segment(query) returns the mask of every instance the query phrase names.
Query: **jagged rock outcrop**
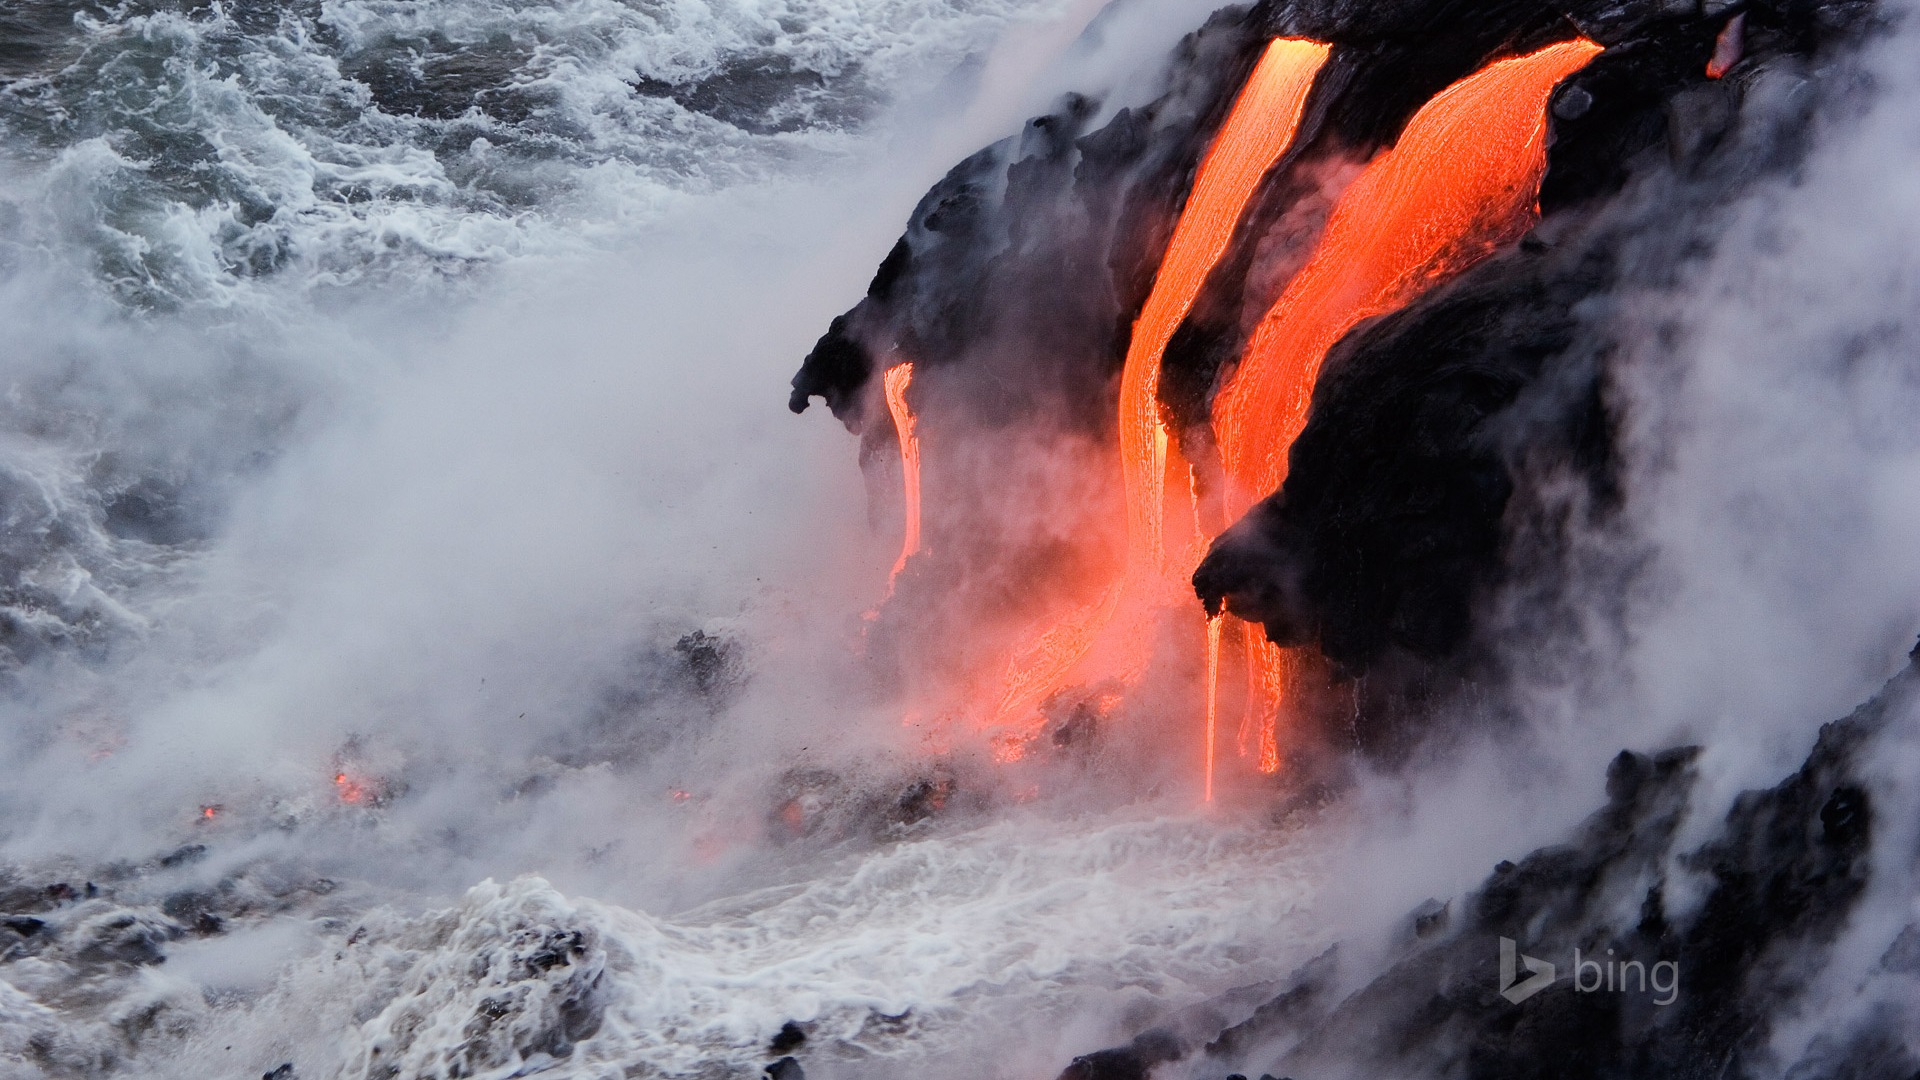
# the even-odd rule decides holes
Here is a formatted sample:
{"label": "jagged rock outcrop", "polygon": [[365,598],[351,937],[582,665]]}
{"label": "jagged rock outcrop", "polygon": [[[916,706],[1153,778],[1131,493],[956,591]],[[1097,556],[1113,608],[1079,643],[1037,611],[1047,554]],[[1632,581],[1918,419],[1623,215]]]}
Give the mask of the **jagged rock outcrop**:
{"label": "jagged rock outcrop", "polygon": [[[1342,676],[1364,675],[1358,734],[1366,746],[1390,745],[1415,700],[1488,673],[1473,644],[1482,599],[1514,577],[1517,546],[1530,572],[1552,567],[1560,532],[1604,516],[1618,496],[1607,380],[1615,332],[1585,302],[1623,288],[1657,285],[1710,246],[1716,211],[1752,184],[1786,169],[1801,155],[1805,120],[1826,91],[1815,71],[1873,20],[1865,0],[1753,0],[1741,3],[1402,0],[1388,4],[1266,2],[1222,10],[1182,43],[1161,98],[1096,123],[1099,103],[1078,97],[960,164],[923,199],[861,302],[834,321],[793,380],[792,408],[820,396],[873,453],[893,440],[872,376],[880,366],[911,359],[923,443],[1025,425],[1111,440],[1125,343],[1198,163],[1265,39],[1296,34],[1334,42],[1293,146],[1261,183],[1228,248],[1165,353],[1160,395],[1190,461],[1211,461],[1210,401],[1323,221],[1339,171],[1392,143],[1408,117],[1433,94],[1491,59],[1584,32],[1608,48],[1555,96],[1540,226],[1524,240],[1398,312],[1360,325],[1330,353],[1285,485],[1217,540],[1193,581],[1204,603],[1261,623],[1276,642],[1318,646]],[[942,476],[947,505],[992,504],[998,471]],[[971,546],[935,538],[925,559],[987,561]],[[1535,481],[1573,474],[1579,505],[1565,505],[1567,484]],[[1541,486],[1562,502],[1541,505]]]}
{"label": "jagged rock outcrop", "polygon": [[[1824,726],[1802,767],[1777,785],[1740,794],[1706,844],[1682,847],[1680,825],[1697,806],[1695,750],[1687,747],[1650,755],[1623,751],[1607,770],[1607,802],[1568,841],[1498,865],[1474,894],[1413,913],[1397,959],[1353,990],[1343,982],[1337,949],[1300,971],[1290,986],[1239,1023],[1157,1059],[1185,1058],[1196,1075],[1454,1076],[1486,1079],[1787,1076],[1907,1079],[1920,1072],[1915,1016],[1920,927],[1859,917],[1876,865],[1872,845],[1882,817],[1911,812],[1898,791],[1878,790],[1866,767],[1901,728],[1911,730],[1920,701],[1920,673],[1911,667],[1851,716]],[[1150,1063],[1131,1045],[1079,1058],[1062,1078],[1108,1080],[1147,1074]],[[1859,999],[1828,1000],[1815,988],[1824,967],[1844,952],[1878,957],[1864,980],[1841,987]],[[1799,1060],[1780,1060],[1770,1039],[1783,1019],[1805,1024],[1809,1013],[1834,1018]],[[1553,981],[1528,994],[1523,969],[1502,973],[1502,937],[1513,940],[1514,953],[1556,965]],[[1906,851],[1879,866],[1911,871],[1913,854]]]}
{"label": "jagged rock outcrop", "polygon": [[[1525,481],[1551,471],[1571,472],[1585,481],[1587,521],[1611,508],[1617,495],[1606,379],[1621,329],[1584,303],[1623,290],[1672,285],[1690,261],[1710,249],[1719,209],[1800,158],[1807,117],[1819,98],[1807,59],[1866,17],[1860,6],[1750,6],[1738,10],[1742,60],[1718,80],[1707,77],[1694,45],[1653,35],[1656,18],[1625,24],[1626,37],[1568,82],[1557,97],[1541,223],[1525,241],[1398,312],[1361,325],[1330,354],[1306,428],[1293,446],[1288,482],[1216,542],[1194,581],[1205,602],[1264,624],[1272,640],[1316,645],[1348,671],[1365,671],[1394,651],[1429,660],[1452,655],[1471,639],[1475,602],[1511,570],[1509,537],[1516,520],[1543,515]],[[1529,566],[1550,560],[1551,529],[1527,533]]]}

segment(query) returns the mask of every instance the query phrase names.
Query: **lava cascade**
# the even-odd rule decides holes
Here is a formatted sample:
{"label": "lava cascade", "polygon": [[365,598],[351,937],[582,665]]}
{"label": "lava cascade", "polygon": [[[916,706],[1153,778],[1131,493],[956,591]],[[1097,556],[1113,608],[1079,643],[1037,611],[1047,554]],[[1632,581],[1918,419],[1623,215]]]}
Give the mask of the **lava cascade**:
{"label": "lava cascade", "polygon": [[890,572],[888,590],[890,596],[908,561],[921,547],[921,526],[920,448],[915,428],[917,419],[904,397],[912,379],[913,367],[910,361],[887,368],[883,376],[884,397],[894,426],[902,465],[904,532],[902,548]]}
{"label": "lava cascade", "polygon": [[1134,324],[1122,374],[1119,426],[1128,513],[1130,574],[1160,574],[1166,560],[1166,480],[1170,470],[1177,476],[1186,471],[1168,460],[1169,434],[1160,413],[1159,387],[1162,358],[1167,345],[1229,243],[1255,187],[1294,140],[1309,91],[1330,50],[1325,43],[1283,38],[1270,42],[1199,167],[1191,195],[1175,227],[1148,298]]}
{"label": "lava cascade", "polygon": [[1288,449],[1305,424],[1311,393],[1327,351],[1359,322],[1401,308],[1442,279],[1457,274],[1524,233],[1536,218],[1538,191],[1546,169],[1547,99],[1556,85],[1601,52],[1601,45],[1578,38],[1492,64],[1443,91],[1412,118],[1397,145],[1378,156],[1337,201],[1316,250],[1255,329],[1238,367],[1215,401],[1214,426],[1229,484],[1230,512],[1234,517],[1285,482]]}
{"label": "lava cascade", "polygon": [[[1288,450],[1305,423],[1314,384],[1329,349],[1363,320],[1393,311],[1520,237],[1538,217],[1537,195],[1546,169],[1547,104],[1553,89],[1603,49],[1584,37],[1495,62],[1444,90],[1412,116],[1394,147],[1380,153],[1338,199],[1308,259],[1255,329],[1239,362],[1214,400],[1212,428],[1222,467],[1225,520],[1234,520],[1285,481]],[[1294,142],[1307,97],[1331,47],[1312,41],[1280,39],[1270,42],[1202,161],[1131,337],[1120,384],[1119,423],[1128,537],[1126,570],[1100,596],[1052,624],[1012,657],[993,718],[1004,757],[1015,757],[1037,728],[1039,706],[1075,676],[1102,635],[1115,639],[1104,675],[1129,683],[1146,668],[1152,612],[1172,599],[1166,585],[1191,568],[1212,529],[1201,522],[1194,470],[1181,458],[1160,411],[1158,392],[1163,352],[1225,251],[1257,185]],[[1236,742],[1262,773],[1279,769],[1276,718],[1298,662],[1251,624],[1240,624],[1236,648],[1246,663],[1245,711]],[[1205,792],[1212,795],[1225,630],[1216,617],[1205,630]],[[908,476],[908,547],[894,573],[915,544],[916,448],[903,396],[911,368],[900,364],[886,372],[886,389]],[[1167,491],[1180,480],[1185,497],[1177,521]],[[1174,529],[1191,529],[1194,543],[1172,551]]]}
{"label": "lava cascade", "polygon": [[[1169,566],[1167,492],[1170,477],[1183,481],[1191,472],[1174,449],[1159,406],[1159,378],[1164,350],[1224,252],[1256,186],[1294,141],[1309,91],[1331,48],[1323,43],[1282,37],[1268,43],[1198,168],[1193,186],[1157,269],[1153,287],[1133,327],[1121,379],[1119,415],[1120,448],[1127,509],[1128,548],[1125,574],[1098,599],[1055,623],[1012,658],[995,721],[1016,733],[1040,703],[1059,688],[1121,611],[1164,606],[1190,566]],[[1129,679],[1146,666],[1147,641],[1125,643],[1122,678]],[[1185,554],[1197,561],[1204,536],[1196,530]],[[1134,631],[1144,624],[1129,620]]]}
{"label": "lava cascade", "polygon": [[[1280,488],[1286,478],[1288,450],[1305,425],[1313,388],[1328,350],[1361,321],[1401,308],[1441,280],[1461,272],[1523,234],[1538,217],[1538,192],[1546,170],[1547,104],[1553,89],[1603,50],[1583,37],[1496,62],[1449,87],[1415,114],[1394,147],[1380,154],[1338,199],[1313,254],[1258,325],[1234,373],[1215,399],[1212,422],[1225,473],[1228,516],[1238,518],[1257,499]],[[1279,765],[1273,726],[1288,683],[1289,656],[1249,626],[1249,710],[1260,731],[1261,769],[1270,772]]]}

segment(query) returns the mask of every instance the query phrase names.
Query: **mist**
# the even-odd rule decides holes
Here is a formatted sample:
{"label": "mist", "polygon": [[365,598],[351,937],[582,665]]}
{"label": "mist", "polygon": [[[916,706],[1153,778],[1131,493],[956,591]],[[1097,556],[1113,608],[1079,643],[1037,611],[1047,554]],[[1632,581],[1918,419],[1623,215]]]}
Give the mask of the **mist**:
{"label": "mist", "polygon": [[[754,1068],[789,1021],[838,1049],[823,1076],[955,1076],[1047,1074],[1078,1053],[1197,1015],[1236,1023],[1287,977],[1340,941],[1344,990],[1363,987],[1417,904],[1467,894],[1498,861],[1558,840],[1605,799],[1605,763],[1621,750],[1703,746],[1682,851],[1710,837],[1737,795],[1793,771],[1826,721],[1846,715],[1902,667],[1920,624],[1920,382],[1913,378],[1920,236],[1916,31],[1905,21],[1846,71],[1750,88],[1740,137],[1812,139],[1804,164],[1714,212],[1711,242],[1578,313],[1621,343],[1608,389],[1620,426],[1623,512],[1580,535],[1563,594],[1595,615],[1572,640],[1496,639],[1514,658],[1551,650],[1485,710],[1523,718],[1518,732],[1468,713],[1407,763],[1360,765],[1339,797],[1288,818],[1254,795],[1203,808],[1181,783],[1187,753],[1136,739],[1097,777],[1041,763],[995,775],[979,746],[940,758],[976,800],[934,824],[783,826],[787,806],[898,799],[925,773],[923,737],[859,651],[898,546],[851,434],[822,411],[789,415],[784,384],[830,314],[858,298],[919,198],[956,160],[1076,90],[1097,98],[1097,122],[1158,92],[1162,59],[1211,5],[1076,4],[968,13],[954,33],[971,51],[884,44],[866,56],[885,103],[849,129],[730,141],[717,158],[737,170],[678,188],[640,183],[613,154],[556,210],[340,224],[352,247],[492,253],[452,271],[343,276],[323,258],[279,278],[114,270],[156,261],[88,187],[125,182],[106,142],[8,162],[0,290],[9,627],[0,716],[0,855],[20,876],[118,884],[137,919],[190,921],[171,898],[237,890],[247,913],[67,1016],[25,999],[62,976],[1,984],[0,1054],[35,1052],[69,1074],[255,1072],[298,1059],[302,1075],[435,1074],[456,1042],[481,1076],[535,1040],[573,1075],[607,1075],[635,1060],[662,1072]],[[1869,904],[1818,976],[1832,1003],[1778,1034],[1783,1061],[1880,1000],[1856,991],[1912,908],[1915,718],[1901,715],[1875,768],[1887,831]],[[1040,491],[1089,485],[1082,447],[1036,440],[938,463],[990,488],[1009,456],[1033,467]],[[156,1001],[167,1006],[149,1050],[125,1050],[114,1026]],[[506,984],[522,997],[499,1030],[463,1031],[478,1002]],[[85,910],[61,930],[115,943],[142,935]],[[1626,193],[1623,213],[1674,195],[1652,187]],[[1011,506],[1003,524],[1040,529],[1032,506]],[[176,221],[194,251],[206,211]]]}

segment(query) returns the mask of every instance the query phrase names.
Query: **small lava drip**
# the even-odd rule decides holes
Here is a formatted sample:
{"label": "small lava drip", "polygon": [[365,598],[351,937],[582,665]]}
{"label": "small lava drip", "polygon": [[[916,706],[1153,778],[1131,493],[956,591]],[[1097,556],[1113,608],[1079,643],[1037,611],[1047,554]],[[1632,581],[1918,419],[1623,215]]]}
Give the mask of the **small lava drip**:
{"label": "small lava drip", "polygon": [[920,453],[914,413],[904,397],[912,379],[913,366],[910,361],[887,368],[883,376],[884,395],[896,433],[903,473],[904,537],[901,551],[889,574],[888,595],[892,595],[898,578],[911,556],[919,550],[921,541]]}

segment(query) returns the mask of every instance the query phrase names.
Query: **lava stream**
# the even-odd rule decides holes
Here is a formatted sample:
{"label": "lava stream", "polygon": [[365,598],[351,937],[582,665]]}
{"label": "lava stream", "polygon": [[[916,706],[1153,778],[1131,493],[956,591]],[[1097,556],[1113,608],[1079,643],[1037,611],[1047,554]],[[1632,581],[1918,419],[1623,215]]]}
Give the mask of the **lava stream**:
{"label": "lava stream", "polygon": [[1327,44],[1297,39],[1277,39],[1269,43],[1199,167],[1189,199],[1175,227],[1149,295],[1134,325],[1122,374],[1119,425],[1128,514],[1130,572],[1160,575],[1165,564],[1165,484],[1168,438],[1160,413],[1158,390],[1163,352],[1226,248],[1254,188],[1294,140],[1308,93],[1330,50]]}
{"label": "lava stream", "polygon": [[1229,495],[1235,517],[1256,499],[1278,489],[1286,476],[1288,450],[1305,423],[1310,396],[1326,351],[1360,321],[1400,308],[1444,277],[1458,273],[1524,233],[1536,217],[1538,190],[1546,169],[1547,100],[1559,82],[1582,67],[1603,48],[1588,39],[1576,39],[1492,64],[1443,91],[1412,118],[1396,146],[1378,156],[1337,201],[1316,251],[1258,325],[1235,373],[1214,402],[1215,433],[1230,480]]}
{"label": "lava stream", "polygon": [[[1311,395],[1327,350],[1362,320],[1398,309],[1444,278],[1458,273],[1520,236],[1538,216],[1537,195],[1546,169],[1547,104],[1555,87],[1603,50],[1591,40],[1577,39],[1497,62],[1454,84],[1414,115],[1396,146],[1377,157],[1337,201],[1316,251],[1258,325],[1235,372],[1214,403],[1214,428],[1226,473],[1229,514],[1236,517],[1285,482],[1290,446],[1305,425]],[[1249,625],[1246,640],[1249,663],[1248,723],[1258,725],[1261,771],[1279,768],[1274,719],[1288,684],[1288,657]]]}
{"label": "lava stream", "polygon": [[1224,616],[1209,617],[1206,628],[1204,754],[1204,777],[1203,800],[1211,803],[1213,796],[1215,750],[1217,740],[1218,684],[1222,621]]}
{"label": "lava stream", "polygon": [[905,399],[905,393],[911,383],[913,367],[908,361],[886,369],[883,375],[884,396],[894,425],[902,464],[905,526],[902,549],[890,572],[888,594],[892,594],[897,579],[911,556],[919,550],[921,525],[920,451],[915,427],[917,419]]}
{"label": "lava stream", "polygon": [[[1117,615],[1133,601],[1152,607],[1191,567],[1167,567],[1165,495],[1170,465],[1186,471],[1183,462],[1169,461],[1170,441],[1158,400],[1160,366],[1167,343],[1192,306],[1207,277],[1229,245],[1237,222],[1257,185],[1294,140],[1308,93],[1330,50],[1327,44],[1296,39],[1277,39],[1269,43],[1200,164],[1191,193],[1173,231],[1150,293],[1133,328],[1121,380],[1119,422],[1129,544],[1125,574],[1098,599],[1061,619],[1012,657],[995,721],[998,726],[1030,726],[1033,710],[1063,685]],[[1127,632],[1142,640],[1125,642],[1122,679],[1130,679],[1146,666],[1145,620],[1128,619]]]}

